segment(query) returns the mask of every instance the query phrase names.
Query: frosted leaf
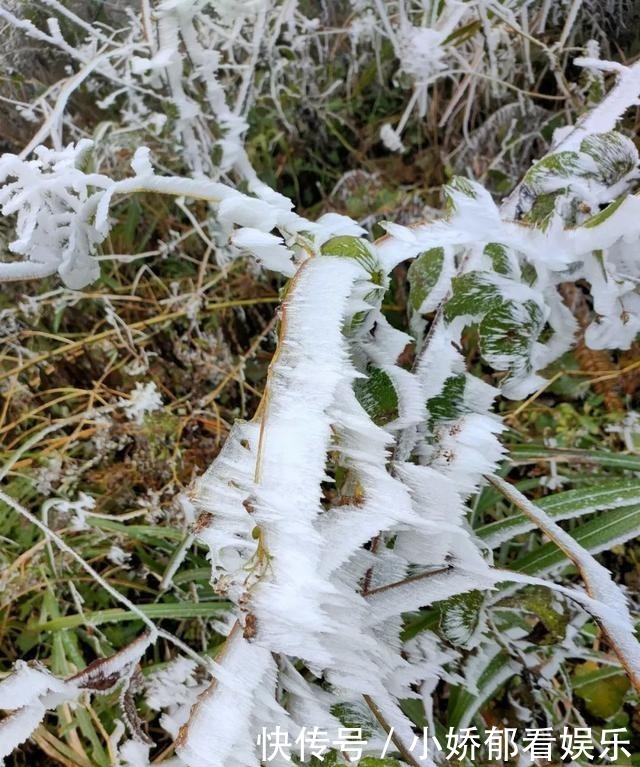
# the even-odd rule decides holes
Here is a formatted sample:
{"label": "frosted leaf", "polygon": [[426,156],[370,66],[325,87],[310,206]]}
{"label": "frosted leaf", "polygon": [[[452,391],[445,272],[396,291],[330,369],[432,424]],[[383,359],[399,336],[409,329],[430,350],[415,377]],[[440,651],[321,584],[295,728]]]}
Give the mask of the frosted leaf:
{"label": "frosted leaf", "polygon": [[155,411],[162,407],[162,397],[154,382],[149,382],[145,384],[136,381],[135,387],[129,398],[119,398],[118,403],[122,408],[129,419],[134,421],[139,425],[143,423],[145,414]]}
{"label": "frosted leaf", "polygon": [[259,767],[258,749],[255,740],[262,727],[267,727],[270,732],[277,724],[281,724],[286,731],[290,731],[286,714],[275,702],[273,695],[275,691],[276,673],[275,663],[270,652],[248,642],[236,633],[225,647],[224,664],[217,668],[215,684],[201,696],[191,715],[188,728],[184,730],[178,740],[177,753],[190,767]]}
{"label": "frosted leaf", "polygon": [[111,562],[117,566],[124,566],[126,567],[131,555],[126,552],[120,547],[116,545],[112,545],[109,550],[107,554],[107,559]]}
{"label": "frosted leaf", "polygon": [[59,679],[41,667],[18,661],[14,672],[0,682],[0,708],[13,712],[0,721],[0,758],[9,755],[13,749],[28,739],[48,711],[63,703],[75,701],[83,691],[92,692],[110,690],[127,678],[149,643],[151,637],[145,634],[109,658],[97,660],[75,675],[66,679]]}
{"label": "frosted leaf", "polygon": [[45,502],[44,506],[45,510],[54,509],[59,515],[71,515],[70,527],[74,530],[81,530],[88,529],[87,516],[87,512],[91,512],[95,507],[96,503],[95,499],[81,491],[75,501],[70,501],[60,498],[53,498]]}
{"label": "frosted leaf", "polygon": [[256,228],[264,232],[269,232],[276,227],[278,220],[277,214],[268,202],[238,194],[229,197],[221,201],[218,207],[218,217],[222,223],[236,224],[243,227]]}
{"label": "frosted leaf", "polygon": [[129,740],[120,746],[118,753],[120,767],[150,767],[150,762],[149,755],[150,747],[137,741]]}
{"label": "frosted leaf", "polygon": [[139,147],[135,152],[131,162],[131,166],[135,174],[140,176],[153,175],[153,169],[150,158],[150,150],[146,147]]}
{"label": "frosted leaf", "polygon": [[446,35],[440,31],[432,28],[411,26],[407,24],[401,28],[397,43],[401,69],[420,83],[428,82],[446,67],[443,60],[444,51],[441,45]]}
{"label": "frosted leaf", "polygon": [[408,277],[411,287],[409,296],[412,309],[417,313],[425,314],[434,310],[445,297],[450,288],[450,280],[454,273],[453,260],[450,253],[445,253],[445,248],[433,248],[418,255],[414,260],[409,268]]}
{"label": "frosted leaf", "polygon": [[149,706],[157,710],[173,705],[179,705],[188,702],[193,702],[199,686],[194,675],[196,667],[194,660],[180,657],[174,660],[165,667],[148,675],[145,682],[146,694],[146,700]]}
{"label": "frosted leaf", "polygon": [[0,681],[0,709],[13,710],[38,702],[40,698],[52,692],[65,694],[67,688],[65,683],[50,674],[42,668],[34,667],[22,661],[17,661],[14,673]]}
{"label": "frosted leaf", "polygon": [[281,237],[249,227],[245,227],[235,232],[231,240],[236,247],[250,252],[260,264],[266,268],[283,274],[291,277],[295,272],[295,267],[291,260],[292,253],[285,245]]}
{"label": "frosted leaf", "polygon": [[253,15],[258,13],[265,8],[266,3],[265,0],[213,0],[212,5],[215,10],[221,17],[225,21],[229,22],[236,19],[238,14]]}
{"label": "frosted leaf", "polygon": [[368,601],[371,609],[370,622],[377,623],[399,612],[408,612],[461,593],[472,591],[479,587],[485,589],[491,588],[497,579],[488,570],[484,573],[454,569],[450,572],[439,573],[410,581],[393,589],[375,594],[369,597]]}
{"label": "frosted leaf", "polygon": [[317,223],[321,228],[326,230],[328,239],[329,237],[346,235],[358,237],[365,234],[365,229],[347,216],[333,212],[329,212],[324,214],[318,219]]}
{"label": "frosted leaf", "polygon": [[[30,162],[6,155],[0,162],[7,181],[0,192],[4,214],[18,213],[18,233],[12,249],[25,260],[0,265],[0,278],[24,278],[59,273],[68,284],[79,288],[98,275],[93,253],[108,234],[113,196],[147,191],[204,200],[211,208],[216,244],[251,253],[261,265],[291,278],[281,307],[279,347],[270,367],[265,398],[251,423],[236,422],[213,466],[197,484],[195,533],[208,548],[213,588],[233,605],[216,626],[228,639],[213,669],[215,680],[201,697],[177,747],[191,765],[258,765],[255,734],[277,722],[293,734],[307,718],[333,729],[351,712],[370,726],[374,743],[382,734],[362,696],[407,740],[414,730],[397,703],[421,695],[429,719],[429,696],[440,678],[481,696],[483,672],[500,657],[484,644],[478,588],[490,589],[500,574],[492,570],[467,521],[467,500],[501,462],[500,421],[490,413],[497,390],[468,372],[461,348],[465,327],[475,326],[483,362],[499,377],[501,394],[521,399],[544,382],[538,373],[571,347],[578,326],[558,296],[558,283],[579,281],[590,285],[595,317],[585,336],[588,344],[607,347],[629,346],[639,330],[638,255],[640,202],[628,192],[637,181],[637,152],[632,140],[611,131],[624,108],[638,100],[639,69],[583,60],[592,69],[616,69],[621,77],[608,102],[561,136],[553,153],[530,168],[513,204],[498,208],[487,191],[469,179],[455,179],[448,189],[448,215],[411,228],[387,222],[387,237],[370,244],[364,229],[347,217],[330,212],[314,223],[294,213],[292,203],[258,179],[243,147],[255,88],[255,54],[271,56],[274,43],[297,55],[318,31],[319,19],[303,19],[292,4],[273,8],[263,0],[198,2],[163,0],[155,9],[151,34],[139,24],[120,64],[109,54],[98,69],[102,81],[117,84],[99,105],[119,109],[126,125],[174,132],[159,138],[177,150],[191,177],[154,175],[147,147],[139,147],[131,161],[134,176],[118,181],[82,169],[85,142],[59,151],[62,123],[48,135],[56,151],[39,148]],[[432,16],[432,27],[413,26],[416,15],[386,14],[385,3],[376,3],[377,19],[365,0],[353,0],[353,70],[361,66],[360,42],[386,36],[396,52],[402,84],[414,88],[404,115],[381,128],[380,139],[390,151],[404,152],[401,137],[412,109],[425,114],[429,84],[444,72],[450,40],[466,45],[470,7],[455,3]],[[57,680],[43,671],[17,673],[11,684],[21,695],[23,708],[2,723],[14,743],[59,698],[125,678],[141,653],[139,647],[124,659],[102,661],[71,680]],[[148,681],[149,704],[162,709],[162,726],[176,736],[203,685],[189,661],[180,660]],[[480,647],[463,670],[458,656],[427,631],[401,651],[402,612],[443,601],[441,628],[452,642]],[[390,326],[381,309],[392,267],[411,258],[411,338]],[[626,604],[589,560],[601,598],[570,595],[620,634],[630,626],[606,610],[609,600],[622,615]],[[513,36],[491,17],[484,30],[492,81],[499,89]],[[148,383],[117,403],[137,423],[163,403],[154,383]],[[131,742],[120,747],[120,759],[148,767],[148,750]],[[227,104],[224,83],[228,71],[242,80],[236,104]],[[78,51],[89,58],[108,40],[97,30]],[[169,120],[155,91],[166,83],[173,106]],[[510,660],[491,677],[491,685],[503,683],[515,668]],[[239,181],[248,194],[216,181],[224,174]],[[58,22],[47,24],[53,39],[65,44]],[[245,17],[252,17],[254,40],[243,35]],[[58,511],[88,513],[76,501]],[[412,351],[404,347],[415,341],[417,364],[409,370]],[[465,709],[463,722],[471,718],[480,702]],[[117,563],[124,555],[113,547],[108,556]],[[425,315],[436,313],[427,335]],[[279,35],[268,34],[276,17]]]}

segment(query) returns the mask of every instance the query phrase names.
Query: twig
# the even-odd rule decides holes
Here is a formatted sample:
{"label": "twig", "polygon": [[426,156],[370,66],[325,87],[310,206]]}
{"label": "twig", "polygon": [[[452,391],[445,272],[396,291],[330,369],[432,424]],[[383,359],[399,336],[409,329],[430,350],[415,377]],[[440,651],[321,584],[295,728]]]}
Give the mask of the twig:
{"label": "twig", "polygon": [[378,722],[385,732],[390,735],[393,742],[405,761],[413,767],[421,767],[420,763],[416,760],[409,749],[405,745],[393,728],[389,725],[377,704],[372,699],[369,695],[363,693],[363,698]]}
{"label": "twig", "polygon": [[452,569],[449,567],[444,567],[415,575],[396,582],[372,589],[368,589],[362,594],[365,598],[399,587],[431,577],[449,572]]}

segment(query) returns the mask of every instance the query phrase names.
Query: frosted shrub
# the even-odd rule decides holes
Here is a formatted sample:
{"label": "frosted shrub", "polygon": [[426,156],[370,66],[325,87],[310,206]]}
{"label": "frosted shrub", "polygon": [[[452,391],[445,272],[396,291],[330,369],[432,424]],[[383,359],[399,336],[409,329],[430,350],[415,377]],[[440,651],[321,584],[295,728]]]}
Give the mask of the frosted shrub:
{"label": "frosted shrub", "polygon": [[[86,142],[35,148],[34,159],[5,155],[0,162],[3,214],[17,214],[17,237],[10,249],[23,259],[1,265],[4,279],[23,279],[58,273],[69,287],[87,286],[99,274],[93,255],[110,232],[110,205],[116,196],[150,191],[209,203],[216,237],[236,257],[246,254],[287,281],[279,311],[278,347],[271,363],[261,404],[251,421],[236,421],[216,461],[200,479],[192,500],[201,514],[193,531],[209,551],[212,587],[232,605],[220,628],[227,635],[224,647],[203,672],[213,678],[203,685],[186,662],[167,672],[165,682],[181,689],[169,699],[150,683],[151,697],[176,741],[175,765],[233,767],[260,764],[256,735],[279,725],[294,739],[310,724],[335,735],[346,722],[359,722],[370,735],[367,748],[375,754],[392,732],[392,750],[404,763],[417,764],[411,749],[417,722],[407,714],[407,701],[419,703],[422,720],[436,728],[431,695],[440,679],[459,685],[450,723],[467,727],[489,694],[519,670],[515,658],[503,656],[503,633],[530,666],[549,664],[548,675],[561,655],[587,652],[577,629],[557,655],[533,648],[504,620],[504,604],[522,585],[544,586],[572,604],[575,628],[594,618],[635,687],[640,690],[640,653],[626,596],[592,555],[638,534],[635,516],[592,546],[582,547],[556,523],[603,506],[563,507],[553,514],[535,506],[497,475],[504,453],[499,436],[503,427],[492,406],[498,396],[522,401],[546,382],[541,372],[573,346],[578,325],[557,290],[560,283],[588,282],[596,315],[585,336],[594,348],[628,348],[640,328],[637,251],[640,240],[640,201],[636,196],[638,153],[632,141],[615,130],[617,119],[640,95],[640,68],[622,69],[612,93],[530,169],[501,208],[480,184],[458,177],[447,187],[448,212],[440,220],[408,227],[387,222],[385,237],[372,242],[356,222],[333,213],[312,222],[295,213],[291,203],[255,178],[242,147],[242,110],[228,111],[214,74],[216,53],[189,35],[219,32],[212,18],[199,16],[200,3],[161,3],[158,20],[159,47],[134,59],[125,86],[131,98],[142,88],[153,88],[159,70],[168,77],[190,176],[158,173],[148,148],[136,151],[130,176],[118,179],[83,169],[83,158],[94,149]],[[23,665],[0,684],[0,695],[16,713],[0,722],[0,755],[5,755],[27,738],[50,708],[87,692],[128,683],[135,663],[159,632],[147,619],[150,634],[101,667],[97,683],[90,671],[65,681]],[[443,68],[440,53],[431,60],[409,57],[410,45],[436,44],[458,26],[463,7],[453,6],[447,22],[428,30],[401,29],[399,57],[403,71],[414,78],[419,107],[428,84]],[[535,528],[541,530],[564,555],[544,563],[507,569],[494,564],[494,552],[506,541]],[[411,337],[390,325],[381,307],[393,268],[408,261]],[[518,513],[475,530],[468,524],[468,503],[488,480],[518,508]],[[222,160],[213,170],[208,159],[210,125],[189,94],[198,82],[221,130]],[[498,375],[496,388],[468,369],[462,349],[467,330],[475,331],[481,364]],[[439,606],[439,632],[426,628],[407,637],[406,618],[433,604]],[[123,763],[146,765],[149,746],[132,726],[133,740],[121,745]],[[158,405],[156,390],[144,388],[125,407],[132,418]],[[242,8],[262,19],[279,7],[283,23],[291,17],[284,7],[255,2]],[[584,585],[567,585],[559,575],[569,560],[578,569]],[[194,68],[185,77],[176,39],[179,29]],[[404,348],[415,341],[417,361],[411,371],[399,363]],[[213,5],[224,18],[232,17],[238,6],[228,2]],[[235,165],[244,180],[243,191],[225,174]],[[630,498],[619,493],[605,508],[628,507]]]}

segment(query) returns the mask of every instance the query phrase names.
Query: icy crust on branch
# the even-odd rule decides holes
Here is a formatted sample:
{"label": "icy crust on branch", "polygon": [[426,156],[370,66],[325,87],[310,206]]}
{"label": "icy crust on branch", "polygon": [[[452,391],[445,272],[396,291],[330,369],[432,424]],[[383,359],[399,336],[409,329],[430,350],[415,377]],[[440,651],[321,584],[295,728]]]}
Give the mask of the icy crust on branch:
{"label": "icy crust on branch", "polygon": [[269,731],[280,724],[283,731],[290,731],[291,723],[286,713],[276,701],[277,668],[273,656],[267,649],[247,642],[238,630],[226,641],[224,656],[214,669],[215,681],[211,687],[202,694],[192,710],[188,730],[184,729],[177,742],[177,750],[182,760],[190,767],[208,767],[219,764],[229,767],[244,767],[261,764],[256,755],[256,739],[263,726]]}
{"label": "icy crust on branch", "polygon": [[[0,262],[0,281],[34,279],[57,273],[68,287],[80,289],[99,278],[99,264],[95,257],[97,249],[109,234],[111,223],[108,211],[115,197],[132,193],[151,192],[207,201],[215,206],[220,250],[234,256],[248,252],[264,267],[288,276],[293,276],[297,265],[319,249],[324,241],[336,235],[360,235],[364,230],[347,217],[334,213],[326,214],[313,224],[294,213],[291,202],[256,179],[249,183],[250,194],[241,193],[232,187],[213,181],[155,174],[147,147],[138,149],[132,159],[133,177],[115,180],[104,174],[87,172],[82,168],[91,162],[92,141],[83,140],[58,151],[37,146],[35,159],[27,160],[13,154],[3,154],[0,160],[0,211],[6,216],[16,214],[16,239],[8,246],[12,252],[23,257],[20,261]],[[280,237],[270,233],[273,229],[280,230]]]}
{"label": "icy crust on branch", "polygon": [[259,542],[253,535],[255,528],[253,494],[255,470],[260,427],[258,422],[242,423],[236,422],[215,462],[198,481],[195,491],[195,496],[202,513],[196,524],[198,535],[211,551],[212,581],[217,591],[222,594],[228,594],[234,601],[238,601],[259,575],[247,568],[247,563],[255,560],[256,569],[260,564],[263,570],[266,563],[259,562]]}
{"label": "icy crust on branch", "polygon": [[[50,139],[57,151],[63,147],[62,135],[66,127],[78,131],[66,111],[67,101],[87,80],[96,104],[110,120],[114,109],[118,109],[118,123],[124,133],[161,143],[191,173],[199,177],[217,178],[231,170],[250,182],[256,175],[244,150],[244,135],[248,128],[247,115],[256,95],[255,71],[259,46],[265,56],[273,54],[278,33],[265,34],[287,19],[293,23],[293,13],[276,2],[257,0],[206,2],[202,0],[161,0],[156,3],[144,3],[140,12],[127,8],[127,24],[122,26],[118,11],[108,12],[100,23],[90,24],[65,3],[49,0],[45,3],[59,16],[48,17],[44,29],[4,8],[0,8],[0,18],[29,37],[63,52],[70,63],[71,76],[56,83],[28,109],[33,120],[42,113],[45,119],[22,155],[26,157],[36,146]],[[101,131],[107,145],[115,141],[107,127]],[[64,18],[64,31],[58,17]]]}
{"label": "icy crust on branch", "polygon": [[[225,590],[225,577],[216,578],[216,565],[226,553],[215,533],[217,519],[234,527],[238,514],[251,521],[244,529],[256,543],[238,567],[227,592],[237,604],[242,631],[237,627],[229,638],[214,685],[198,705],[179,751],[188,764],[239,764],[259,764],[253,741],[261,726],[272,727],[276,668],[271,653],[302,657],[313,669],[348,668],[350,662],[364,673],[359,655],[339,638],[343,628],[344,608],[355,607],[354,619],[365,612],[365,601],[355,593],[342,592],[320,575],[322,540],[313,525],[322,511],[319,492],[326,473],[326,458],[331,440],[331,423],[326,415],[341,381],[353,379],[342,330],[352,288],[358,276],[367,275],[356,261],[322,257],[308,261],[297,273],[282,307],[281,345],[269,374],[267,390],[258,423],[242,427],[232,438],[233,446],[220,457],[223,477],[228,459],[239,462],[234,478],[225,477],[224,483],[232,488],[231,492],[208,484],[218,467],[201,483],[200,494],[212,516],[212,532],[204,531],[203,539],[210,543],[215,585]],[[229,685],[242,689],[247,708],[244,717],[231,716],[225,697]],[[227,710],[224,728],[215,728],[216,750],[206,748],[205,733],[212,734],[212,713]],[[373,641],[362,636],[363,649],[374,650]],[[303,699],[314,699],[299,679]],[[270,689],[272,705],[266,707],[257,691],[268,698]],[[323,722],[338,723],[326,710]],[[340,652],[349,654],[347,666],[342,666]],[[238,574],[242,569],[246,575],[242,583]]]}
{"label": "icy crust on branch", "polygon": [[92,255],[97,244],[104,239],[88,221],[101,192],[90,189],[100,182],[78,167],[91,142],[80,142],[77,147],[71,146],[59,153],[39,146],[36,152],[36,159],[26,162],[14,155],[3,155],[0,161],[0,180],[6,182],[0,191],[0,204],[3,215],[17,214],[16,225],[17,239],[9,245],[11,251],[26,258],[22,262],[0,263],[0,279],[27,279],[57,272],[70,287],[81,288],[99,278],[99,267]]}
{"label": "icy crust on branch", "polygon": [[[379,309],[389,280],[372,246],[353,237],[340,236],[324,242],[322,255],[307,260],[291,281],[282,309],[279,345],[269,373],[265,396],[253,423],[235,425],[223,451],[199,484],[195,502],[203,509],[198,535],[209,545],[214,588],[235,602],[237,621],[218,663],[215,682],[201,699],[181,737],[179,753],[188,765],[258,764],[258,753],[247,735],[282,721],[291,733],[308,724],[310,714],[330,732],[339,727],[338,710],[361,710],[367,695],[379,713],[409,743],[413,741],[412,726],[401,711],[398,701],[418,696],[413,686],[440,674],[427,657],[411,664],[400,653],[401,613],[475,588],[492,586],[494,578],[472,538],[464,517],[464,499],[479,480],[479,472],[495,468],[486,454],[459,489],[457,478],[464,473],[466,441],[482,431],[478,422],[473,436],[452,416],[447,452],[463,451],[460,463],[416,465],[405,460],[389,463],[396,438],[404,429],[416,430],[424,422],[426,395],[421,378],[393,364],[410,339],[387,324]],[[226,696],[240,694],[234,669],[239,664],[244,716],[231,717]],[[368,747],[374,754],[384,733],[369,712],[372,737]],[[295,672],[292,662],[301,659],[318,682],[311,682]],[[440,572],[418,584],[412,582],[412,572],[439,568]],[[497,422],[487,419],[489,437],[496,459],[501,454],[494,433]],[[284,708],[274,707],[274,690],[286,691]],[[252,703],[271,693],[270,707]],[[215,736],[215,753],[208,745]],[[251,742],[253,758],[245,751]]]}

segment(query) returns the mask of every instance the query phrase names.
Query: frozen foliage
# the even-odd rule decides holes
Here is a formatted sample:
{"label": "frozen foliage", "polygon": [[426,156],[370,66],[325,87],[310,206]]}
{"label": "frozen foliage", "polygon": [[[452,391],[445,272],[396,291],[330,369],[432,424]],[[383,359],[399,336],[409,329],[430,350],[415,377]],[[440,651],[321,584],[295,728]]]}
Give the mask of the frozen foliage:
{"label": "frozen foliage", "polygon": [[46,712],[61,704],[77,700],[85,692],[105,692],[127,684],[150,640],[149,635],[144,635],[110,658],[96,661],[78,674],[63,680],[53,676],[37,664],[19,663],[13,673],[0,682],[0,709],[10,712],[0,723],[0,758],[4,758],[29,737],[45,716]]}
{"label": "frozen foliage", "polygon": [[146,681],[146,702],[153,709],[163,712],[160,721],[163,728],[173,737],[177,737],[180,729],[187,721],[191,708],[195,703],[198,697],[207,686],[196,678],[196,664],[190,659],[179,657],[165,668],[150,675]]}
{"label": "frozen foliage", "polygon": [[[78,62],[82,79],[94,71],[114,88],[104,99],[124,99],[122,110],[134,126],[145,120],[160,141],[164,124],[149,104],[169,98],[174,111],[170,133],[180,146],[184,176],[155,171],[148,147],[137,148],[126,178],[91,171],[89,141],[64,143],[64,106],[73,78],[58,93],[59,104],[22,156],[4,155],[0,161],[2,211],[18,215],[12,251],[23,259],[1,264],[0,279],[25,279],[58,273],[69,287],[83,287],[98,277],[97,249],[110,233],[110,208],[116,196],[150,192],[206,202],[212,215],[209,233],[226,258],[247,256],[288,280],[280,308],[278,342],[261,404],[251,421],[236,422],[217,459],[198,483],[193,500],[201,515],[193,528],[210,553],[213,589],[232,604],[224,645],[204,683],[189,660],[181,659],[146,682],[147,704],[163,712],[161,724],[176,740],[176,762],[193,767],[249,767],[261,763],[255,735],[279,725],[294,738],[309,723],[333,733],[346,721],[365,721],[373,754],[393,727],[397,752],[409,764],[414,725],[400,702],[421,700],[427,720],[434,720],[430,697],[439,679],[455,680],[475,694],[458,719],[467,724],[483,702],[483,685],[495,689],[516,671],[489,636],[490,605],[509,588],[548,585],[596,618],[635,685],[640,683],[640,655],[625,597],[601,566],[547,515],[495,478],[495,484],[527,517],[477,536],[469,527],[467,503],[502,462],[501,422],[491,409],[497,395],[521,400],[546,382],[541,372],[571,347],[578,326],[557,292],[560,282],[588,282],[597,318],[586,330],[586,342],[596,348],[626,348],[640,331],[637,250],[640,239],[640,203],[636,195],[638,155],[634,143],[615,129],[618,116],[640,96],[639,67],[624,69],[609,98],[532,167],[503,207],[478,183],[456,178],[447,188],[448,212],[440,220],[409,228],[388,222],[384,239],[370,243],[356,222],[332,213],[312,222],[293,212],[293,203],[258,180],[242,145],[257,56],[274,54],[278,37],[314,27],[291,3],[162,1],[151,23],[147,8],[117,44],[92,26],[83,45],[71,47],[53,23],[48,33],[2,9],[0,15],[25,33],[59,46]],[[489,14],[517,25],[509,4],[445,3],[427,19],[377,2],[355,2],[354,47],[381,34],[393,44],[400,78],[408,78],[412,95],[399,125],[384,124],[380,138],[391,151],[402,151],[402,131],[412,109],[424,116],[431,83],[444,74],[452,38],[465,23],[489,24]],[[1,722],[3,755],[27,738],[49,709],[89,691],[127,683],[149,637],[65,681],[25,664],[0,684],[0,707],[16,711]],[[556,583],[552,566],[540,574],[493,568],[492,550],[505,539],[534,526],[547,534],[580,569],[588,593]],[[392,268],[409,260],[411,337],[389,325],[381,309]],[[437,603],[443,605],[442,629],[449,647],[428,631],[403,643],[403,615]],[[163,403],[154,383],[146,383],[119,404],[136,423]],[[466,329],[474,327],[483,364],[494,373],[495,387],[468,372],[461,346]],[[509,64],[503,26],[486,31],[495,81]],[[148,765],[148,744],[131,739],[119,748],[122,764]],[[220,81],[222,49],[238,51],[237,77],[223,87]],[[398,360],[410,341],[417,345],[417,363],[408,371]],[[86,506],[54,502],[52,507],[81,516]],[[475,644],[480,650],[463,663],[460,650]],[[617,508],[611,499],[593,508]]]}
{"label": "frozen foliage", "polygon": [[404,147],[400,138],[400,137],[390,124],[386,123],[382,127],[380,133],[380,138],[387,149],[394,152],[400,152],[404,151]]}
{"label": "frozen foliage", "polygon": [[128,399],[122,399],[118,401],[122,407],[127,417],[140,425],[143,421],[146,413],[155,411],[162,407],[162,397],[154,382],[150,382],[143,384],[136,382],[135,388]]}
{"label": "frozen foliage", "polygon": [[80,288],[97,279],[99,272],[97,262],[92,258],[96,244],[103,239],[87,220],[94,208],[97,193],[90,190],[93,180],[78,167],[83,155],[88,148],[90,142],[82,142],[58,153],[41,146],[36,149],[36,159],[27,161],[5,154],[0,161],[0,178],[5,182],[0,195],[0,204],[3,215],[17,214],[16,232],[19,238],[10,244],[10,250],[26,258],[22,261],[0,265],[0,278],[5,279],[28,279],[58,272],[70,287]]}
{"label": "frozen foliage", "polygon": [[[570,347],[576,326],[559,300],[555,284],[590,265],[594,235],[605,252],[623,238],[638,241],[629,217],[618,219],[616,198],[633,181],[638,157],[631,143],[617,133],[603,133],[583,138],[568,180],[555,181],[557,161],[553,154],[542,163],[551,168],[551,179],[533,190],[538,165],[525,178],[520,195],[532,204],[514,220],[505,217],[481,188],[463,180],[450,189],[451,212],[443,222],[409,229],[388,225],[389,236],[374,246],[343,236],[324,242],[320,255],[299,268],[283,306],[280,352],[272,367],[263,408],[252,425],[241,425],[200,487],[197,499],[212,521],[201,535],[211,548],[215,584],[238,604],[238,624],[231,647],[248,644],[303,659],[314,674],[332,685],[333,698],[326,698],[323,722],[337,709],[354,706],[361,695],[402,733],[411,727],[396,703],[415,694],[405,685],[433,678],[433,666],[405,668],[405,661],[388,653],[398,645],[399,614],[494,584],[510,575],[492,571],[465,526],[464,501],[500,461],[499,424],[488,412],[497,391],[467,373],[457,346],[465,326],[478,325],[482,357],[495,369],[507,372],[500,385],[504,395],[521,399],[543,382],[537,372]],[[624,598],[595,561],[556,526],[552,528],[562,548],[579,564],[592,598],[563,589],[601,622],[633,679],[638,673],[638,647]],[[411,375],[392,364],[408,340],[387,325],[378,308],[388,269],[414,255],[410,277],[417,330],[423,313],[439,309],[422,346],[416,371]],[[189,764],[224,764],[224,760],[198,761],[206,750],[201,717],[219,718],[214,687],[206,704],[199,707],[196,727],[186,731],[181,753]],[[328,460],[347,472],[338,489],[347,502],[335,507],[317,504]],[[468,642],[474,631],[464,611],[450,610],[444,630],[458,643]],[[236,753],[246,730],[236,733],[233,721],[220,731]],[[530,214],[548,193],[553,196],[542,220]],[[263,690],[265,670],[256,661],[253,688]],[[530,516],[547,533],[549,529],[541,512]],[[299,727],[304,723],[291,704],[286,711]],[[521,275],[526,265],[538,276],[525,283]],[[613,208],[591,216],[586,212],[604,203]],[[398,442],[389,474],[387,449]],[[356,369],[342,355],[348,341]],[[232,571],[225,565],[231,549],[235,549]],[[507,665],[495,684],[514,673]],[[351,303],[332,315],[351,291]],[[342,642],[331,637],[335,619]],[[368,552],[360,547],[368,540],[377,542]],[[533,580],[513,575],[516,582],[544,583]],[[419,405],[427,402],[427,421]],[[342,334],[332,339],[330,325]],[[581,202],[583,219],[574,217]],[[349,627],[338,620],[348,613]],[[365,269],[359,277],[352,262]],[[547,342],[538,341],[547,327]],[[321,305],[324,322],[315,315]],[[310,371],[322,369],[322,380]]]}
{"label": "frozen foliage", "polygon": [[[391,78],[399,93],[407,96],[403,113],[396,124],[384,126],[380,139],[390,151],[400,151],[404,129],[424,118],[433,92],[439,84],[452,85],[441,118],[461,117],[470,140],[480,104],[490,113],[504,107],[515,120],[528,120],[526,135],[513,146],[526,145],[544,122],[546,111],[532,102],[529,90],[534,80],[532,43],[537,46],[567,97],[571,97],[558,62],[567,62],[568,52],[584,44],[592,64],[586,90],[593,85],[603,89],[598,56],[608,54],[608,23],[624,24],[624,3],[551,3],[547,0],[522,3],[476,0],[438,3],[425,0],[354,0],[342,4],[302,4],[295,0],[145,0],[140,7],[121,2],[106,7],[99,23],[87,22],[81,1],[71,5],[54,0],[18,3],[7,0],[0,5],[0,19],[7,24],[7,61],[10,69],[25,49],[56,48],[67,64],[65,74],[29,104],[17,100],[15,111],[23,119],[39,125],[22,156],[49,140],[58,152],[70,139],[90,136],[74,121],[69,106],[77,90],[87,87],[105,118],[98,132],[104,140],[100,159],[108,166],[113,162],[112,150],[141,143],[162,147],[181,170],[215,179],[228,174],[247,181],[256,178],[244,148],[253,106],[274,108],[285,131],[292,132],[290,98],[322,111],[336,91],[348,94],[375,55],[378,82]],[[337,80],[330,63],[335,56],[335,19],[343,11],[351,48],[345,81]],[[551,28],[561,38],[551,50],[541,39]],[[517,67],[525,72],[518,87],[512,81]],[[386,65],[379,52],[388,47],[392,60]],[[117,129],[110,123],[116,114]]]}
{"label": "frozen foliage", "polygon": [[70,528],[74,530],[82,530],[88,527],[86,520],[87,512],[91,512],[95,506],[95,499],[88,495],[81,492],[76,501],[67,501],[62,499],[56,498],[49,499],[43,506],[43,510],[45,514],[52,509],[58,515],[71,516],[69,523]]}

